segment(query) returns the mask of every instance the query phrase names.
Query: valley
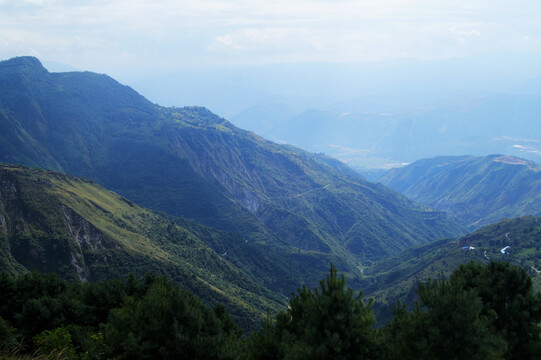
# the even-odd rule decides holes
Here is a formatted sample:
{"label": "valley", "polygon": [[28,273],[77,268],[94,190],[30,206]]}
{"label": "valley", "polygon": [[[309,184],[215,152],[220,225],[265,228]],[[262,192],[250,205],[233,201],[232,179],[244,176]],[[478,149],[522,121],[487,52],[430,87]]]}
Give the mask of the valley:
{"label": "valley", "polygon": [[[103,75],[88,73],[48,73],[35,58],[18,58],[0,63],[2,121],[6,128],[0,150],[4,161],[48,168],[91,179],[141,205],[176,216],[182,216],[222,230],[240,232],[251,241],[293,249],[314,261],[318,258],[320,269],[324,269],[330,260],[339,263],[354,277],[358,275],[356,259],[371,261],[438,238],[463,234],[463,229],[440,212],[419,205],[385,188],[333,168],[318,156],[290,146],[279,145],[237,128],[226,120],[201,107],[165,108],[152,104],[134,91]],[[331,185],[320,191],[311,190]]]}
{"label": "valley", "polygon": [[[509,155],[471,156],[446,156],[416,161],[409,165],[382,173],[374,170],[366,173],[372,182],[343,163],[328,156],[268,140],[240,128],[203,107],[164,107],[150,102],[134,90],[105,75],[86,72],[50,73],[34,57],[22,57],[0,62],[0,186],[0,270],[13,276],[35,271],[52,272],[71,282],[96,282],[114,278],[143,277],[149,272],[167,277],[174,285],[191,290],[208,305],[222,304],[243,331],[259,329],[266,313],[275,314],[284,309],[292,292],[303,284],[311,287],[324,277],[331,263],[346,276],[350,285],[376,301],[372,304],[379,326],[391,319],[390,310],[399,300],[409,305],[419,298],[415,290],[420,282],[448,276],[461,265],[473,261],[484,264],[494,260],[508,262],[526,270],[537,292],[541,289],[540,261],[541,169],[535,162]],[[400,136],[404,126],[384,130]],[[398,149],[405,144],[390,139]],[[313,113],[306,118],[312,121],[320,115]],[[283,132],[296,136],[288,128]],[[419,136],[431,137],[430,131]]]}
{"label": "valley", "polygon": [[141,360],[158,359],[233,360],[540,360],[541,354],[541,1],[338,1],[322,0],[252,1],[92,0],[0,0],[0,360]]}

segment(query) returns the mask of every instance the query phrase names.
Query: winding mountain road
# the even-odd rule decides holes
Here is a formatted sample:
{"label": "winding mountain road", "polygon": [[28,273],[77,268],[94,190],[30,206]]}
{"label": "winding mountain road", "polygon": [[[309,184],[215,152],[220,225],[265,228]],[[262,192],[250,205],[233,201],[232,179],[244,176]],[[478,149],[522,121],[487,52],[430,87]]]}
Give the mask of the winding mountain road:
{"label": "winding mountain road", "polygon": [[331,184],[328,184],[324,186],[319,188],[312,189],[302,193],[295,195],[289,197],[291,198],[296,198],[308,193],[315,191],[316,191],[328,188]]}

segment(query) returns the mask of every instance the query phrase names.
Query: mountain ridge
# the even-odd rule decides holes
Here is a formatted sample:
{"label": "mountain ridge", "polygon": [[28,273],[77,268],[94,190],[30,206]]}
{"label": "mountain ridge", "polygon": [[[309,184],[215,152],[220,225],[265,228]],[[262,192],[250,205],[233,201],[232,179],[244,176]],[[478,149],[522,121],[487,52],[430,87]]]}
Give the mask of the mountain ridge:
{"label": "mountain ridge", "polygon": [[402,168],[389,170],[379,181],[414,200],[447,212],[457,221],[471,230],[496,222],[501,219],[530,215],[541,215],[541,167],[532,161],[512,156],[495,154],[483,157],[465,156],[454,157],[446,156],[420,160]]}
{"label": "mountain ridge", "polygon": [[[226,120],[201,107],[167,108],[152,104],[132,90],[103,75],[88,73],[49,73],[39,69],[20,84],[15,81],[0,95],[0,122],[7,127],[0,140],[0,160],[49,168],[92,179],[139,204],[177,216],[183,216],[222,230],[240,232],[251,240],[295,249],[305,257],[320,257],[320,265],[338,257],[344,259],[352,276],[358,274],[358,260],[368,261],[443,237],[461,234],[462,230],[442,213],[416,204],[383,187],[347,175],[319,160],[318,156],[290,146],[279,145],[237,128]],[[0,77],[16,78],[9,67],[0,64]],[[13,99],[22,99],[33,107],[20,106]],[[36,130],[26,129],[32,120]],[[14,128],[21,129],[22,138],[18,137]],[[27,151],[13,151],[21,147]]]}

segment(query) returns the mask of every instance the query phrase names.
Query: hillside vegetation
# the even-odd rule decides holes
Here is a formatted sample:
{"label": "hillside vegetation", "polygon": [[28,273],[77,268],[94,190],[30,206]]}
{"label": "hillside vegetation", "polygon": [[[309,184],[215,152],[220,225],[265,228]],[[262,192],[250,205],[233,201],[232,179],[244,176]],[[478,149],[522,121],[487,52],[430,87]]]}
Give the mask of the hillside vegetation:
{"label": "hillside vegetation", "polygon": [[208,228],[180,218],[164,217],[145,209],[89,180],[75,178],[64,174],[20,166],[0,165],[0,270],[14,275],[36,270],[56,273],[69,281],[96,281],[118,277],[127,277],[130,272],[140,277],[149,272],[166,275],[176,284],[190,289],[210,304],[223,303],[243,328],[257,327],[267,309],[275,310],[283,306],[287,294],[305,278],[310,280],[315,276],[294,266],[297,255],[251,243],[237,235]]}
{"label": "hillside vegetation", "polygon": [[503,261],[523,268],[526,273],[531,277],[535,291],[541,291],[541,217],[526,216],[519,218],[503,220],[497,223],[478,230],[457,240],[451,239],[442,240],[408,250],[397,256],[383,260],[364,270],[365,278],[361,281],[360,285],[368,296],[373,296],[376,300],[375,309],[381,321],[388,320],[390,316],[389,309],[398,301],[406,302],[411,304],[416,297],[414,290],[418,283],[430,279],[438,279],[442,274],[448,276],[461,265],[472,261],[482,264],[487,264],[491,261]]}
{"label": "hillside vegetation", "polygon": [[353,277],[359,275],[359,260],[369,262],[398,252],[414,245],[420,245],[440,238],[463,234],[461,227],[448,219],[444,213],[421,206],[383,187],[343,173],[338,166],[315,155],[296,148],[276,144],[237,128],[204,108],[165,108],[152,104],[134,91],[106,76],[92,73],[48,73],[35,58],[22,57],[0,62],[0,158],[9,163],[18,163],[52,169],[91,179],[141,205],[176,216],[183,216],[212,227],[241,234],[250,242],[285,247],[299,254],[298,265],[318,269],[320,277],[329,261],[342,262],[347,273]]}
{"label": "hillside vegetation", "polygon": [[390,170],[378,181],[383,184],[418,202],[446,212],[456,221],[472,230],[494,223],[502,219],[531,215],[541,215],[541,167],[536,163],[511,156],[492,155],[484,157],[463,156],[457,157],[439,157],[417,161],[405,167]]}

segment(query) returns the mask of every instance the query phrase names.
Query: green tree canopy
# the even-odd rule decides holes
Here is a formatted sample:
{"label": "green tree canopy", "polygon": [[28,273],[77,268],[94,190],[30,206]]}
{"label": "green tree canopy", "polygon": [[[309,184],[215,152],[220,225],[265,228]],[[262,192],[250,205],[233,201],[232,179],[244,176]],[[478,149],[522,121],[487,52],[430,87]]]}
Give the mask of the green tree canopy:
{"label": "green tree canopy", "polygon": [[214,310],[210,309],[198,298],[190,292],[174,287],[170,281],[164,278],[157,278],[141,300],[137,300],[132,297],[127,297],[122,307],[111,311],[110,317],[106,329],[105,338],[106,344],[110,346],[112,356],[122,359],[153,359],[157,357],[165,359],[181,358],[190,359],[231,359],[234,355],[230,343],[235,342],[240,334],[239,330],[225,311],[223,307],[219,306]]}
{"label": "green tree canopy", "polygon": [[253,335],[251,339],[249,357],[255,359],[364,359],[375,358],[376,347],[374,333],[371,327],[376,323],[371,307],[371,302],[365,303],[362,299],[362,293],[356,293],[350,288],[346,288],[346,281],[344,276],[338,276],[336,268],[331,263],[330,272],[326,280],[321,280],[319,289],[310,290],[304,285],[290,301],[288,309],[278,314],[274,323],[268,321],[263,330]]}
{"label": "green tree canopy", "polygon": [[399,304],[395,310],[394,318],[385,327],[381,333],[384,340],[387,358],[394,359],[541,359],[540,321],[541,297],[533,292],[531,279],[523,269],[505,262],[491,262],[487,266],[472,262],[456,269],[449,279],[432,280],[419,284],[417,291],[419,299],[414,309],[408,312],[405,307]]}
{"label": "green tree canopy", "polygon": [[541,294],[534,292],[531,278],[523,268],[514,266],[507,262],[491,262],[485,266],[472,262],[469,264],[460,266],[450,277],[450,283],[466,291],[475,290],[483,304],[483,315],[488,316],[496,315],[493,324],[493,328],[507,343],[506,359],[541,359],[541,328],[539,324],[541,320]]}

